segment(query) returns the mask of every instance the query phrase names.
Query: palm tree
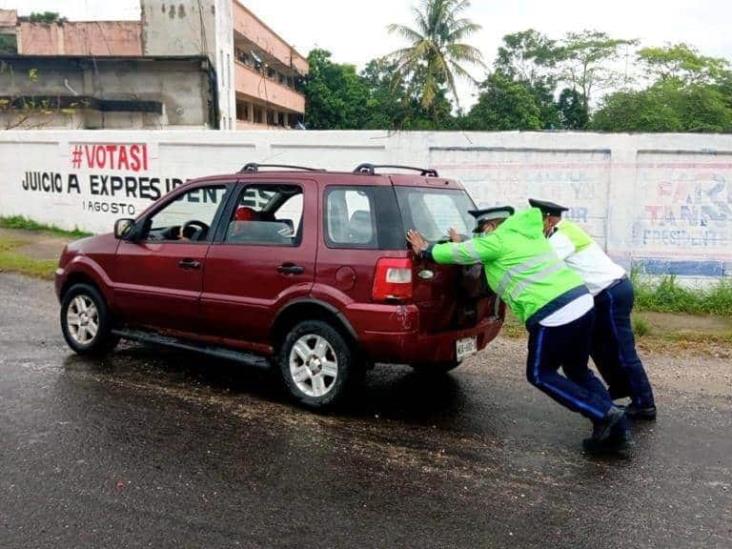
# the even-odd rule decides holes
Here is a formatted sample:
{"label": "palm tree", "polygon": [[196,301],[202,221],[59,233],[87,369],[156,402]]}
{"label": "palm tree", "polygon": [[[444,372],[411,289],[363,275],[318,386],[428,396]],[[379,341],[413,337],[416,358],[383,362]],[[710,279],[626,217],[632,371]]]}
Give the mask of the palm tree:
{"label": "palm tree", "polygon": [[476,83],[465,67],[466,64],[484,67],[483,57],[478,49],[462,41],[480,29],[480,25],[460,16],[470,5],[470,0],[422,0],[419,7],[412,8],[415,18],[416,28],[395,24],[387,26],[388,32],[400,35],[410,42],[409,46],[395,51],[388,55],[397,65],[398,70],[419,79],[421,102],[424,108],[431,107],[442,85],[447,84],[459,108],[459,102],[455,83],[456,77],[466,78]]}

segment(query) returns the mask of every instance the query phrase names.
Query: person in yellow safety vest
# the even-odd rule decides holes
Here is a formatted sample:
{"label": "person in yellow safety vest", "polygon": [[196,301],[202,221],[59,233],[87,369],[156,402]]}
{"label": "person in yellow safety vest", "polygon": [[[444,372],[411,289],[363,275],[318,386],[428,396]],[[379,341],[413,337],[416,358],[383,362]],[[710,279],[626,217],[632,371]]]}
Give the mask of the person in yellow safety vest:
{"label": "person in yellow safety vest", "polygon": [[591,342],[591,355],[600,373],[608,385],[610,395],[613,400],[625,397],[632,399],[625,413],[632,419],[655,420],[657,412],[652,388],[645,370],[636,350],[631,321],[631,314],[634,302],[634,289],[624,269],[611,260],[598,244],[578,225],[561,217],[568,208],[548,201],[529,199],[530,205],[541,209],[544,219],[545,233],[558,256],[581,277],[594,298],[595,310],[595,320]]}
{"label": "person in yellow safety vest", "polygon": [[[586,451],[594,453],[619,451],[628,445],[629,435],[624,410],[614,405],[604,385],[588,367],[590,334],[593,318],[593,300],[579,277],[559,260],[544,236],[542,215],[538,209],[532,208],[514,214],[513,208],[507,206],[470,212],[476,217],[481,232],[471,239],[457,243],[430,244],[415,230],[408,231],[407,238],[414,253],[423,258],[441,264],[483,264],[488,285],[526,326],[529,332],[527,378],[530,383],[567,408],[590,419],[593,425],[593,435],[582,442]],[[565,375],[558,373],[561,367]]]}

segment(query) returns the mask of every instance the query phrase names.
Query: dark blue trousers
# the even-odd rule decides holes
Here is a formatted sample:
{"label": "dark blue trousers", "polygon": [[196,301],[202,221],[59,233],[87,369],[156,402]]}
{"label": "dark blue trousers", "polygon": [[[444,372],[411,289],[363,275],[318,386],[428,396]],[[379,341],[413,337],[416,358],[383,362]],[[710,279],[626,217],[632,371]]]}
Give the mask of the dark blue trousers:
{"label": "dark blue trousers", "polygon": [[[604,385],[588,367],[590,343],[594,313],[590,311],[582,317],[566,325],[555,327],[533,326],[529,332],[529,343],[527,367],[527,378],[530,383],[567,408],[582,415],[595,422],[604,418],[612,406],[612,402]],[[557,372],[561,366],[564,376]]]}
{"label": "dark blue trousers", "polygon": [[593,329],[591,355],[600,373],[607,384],[612,398],[619,398],[630,396],[635,406],[644,408],[654,406],[654,398],[652,389],[643,365],[636,351],[631,322],[631,314],[634,302],[634,293],[631,281],[625,278],[616,284],[605,290],[595,297],[595,323]]}

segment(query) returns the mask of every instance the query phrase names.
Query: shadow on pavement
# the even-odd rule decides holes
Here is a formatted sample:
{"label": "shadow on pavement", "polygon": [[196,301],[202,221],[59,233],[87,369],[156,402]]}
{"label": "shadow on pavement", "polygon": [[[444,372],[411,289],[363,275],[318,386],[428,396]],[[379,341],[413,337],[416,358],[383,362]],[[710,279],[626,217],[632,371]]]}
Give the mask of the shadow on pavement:
{"label": "shadow on pavement", "polygon": [[[264,370],[189,352],[136,344],[124,344],[105,357],[86,357],[70,354],[63,360],[66,372],[83,371],[109,380],[156,386],[174,387],[179,390],[199,390],[203,388],[217,395],[225,395],[230,398],[249,398],[296,408],[297,404],[290,400],[280,385],[275,370]],[[348,400],[326,415],[356,418],[380,416],[420,424],[449,421],[464,412],[465,393],[455,374],[429,375],[417,373],[407,366],[391,365],[379,365],[368,372],[363,386],[352,393]]]}

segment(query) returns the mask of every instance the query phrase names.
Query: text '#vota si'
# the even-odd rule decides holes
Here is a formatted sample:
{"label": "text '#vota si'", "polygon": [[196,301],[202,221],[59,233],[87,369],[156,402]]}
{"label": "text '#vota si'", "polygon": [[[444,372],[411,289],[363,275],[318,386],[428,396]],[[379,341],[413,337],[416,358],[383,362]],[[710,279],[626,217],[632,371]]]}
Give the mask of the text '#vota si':
{"label": "text '#vota si'", "polygon": [[166,193],[181,185],[183,181],[178,178],[166,178],[131,176],[125,176],[90,174],[84,187],[81,182],[78,175],[72,173],[65,177],[61,174],[56,172],[26,172],[22,184],[22,188],[27,191],[35,191],[49,193],[78,193],[86,192],[96,196],[104,196],[134,198],[156,200]]}

